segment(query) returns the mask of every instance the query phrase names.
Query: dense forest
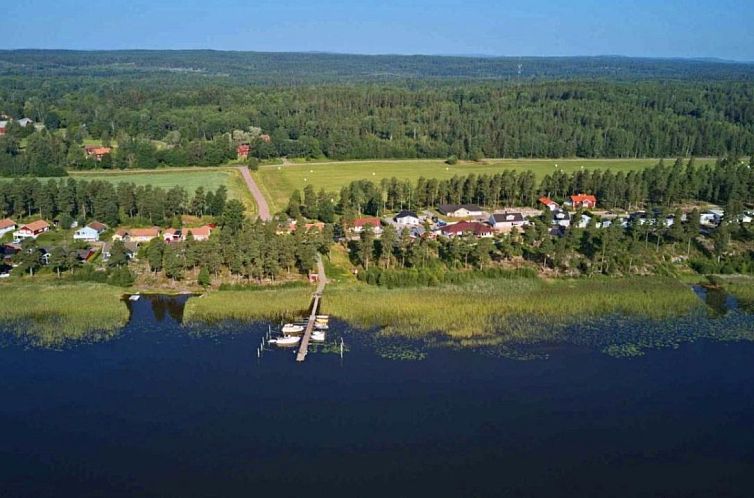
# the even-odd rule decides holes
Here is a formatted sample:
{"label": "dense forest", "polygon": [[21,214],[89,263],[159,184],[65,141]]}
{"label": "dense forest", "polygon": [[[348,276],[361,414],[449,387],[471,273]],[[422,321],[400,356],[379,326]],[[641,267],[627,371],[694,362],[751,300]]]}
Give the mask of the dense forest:
{"label": "dense forest", "polygon": [[111,51],[33,50],[0,50],[0,75],[9,74],[71,76],[114,76],[136,78],[157,74],[178,74],[204,77],[217,76],[244,83],[289,85],[305,83],[416,80],[431,80],[435,81],[481,79],[511,80],[544,79],[592,79],[597,78],[631,80],[646,79],[739,80],[754,77],[754,67],[750,64],[708,59],[680,59],[634,58],[615,56],[577,57],[495,57],[368,55],[321,53],[276,53],[200,50],[133,50]]}
{"label": "dense forest", "polygon": [[[485,76],[474,76],[474,68],[483,73],[496,64],[518,68],[518,63],[505,59],[423,58],[388,58],[387,65],[406,66],[409,73],[425,65],[441,68],[421,76],[374,81],[352,66],[367,68],[372,63],[379,65],[380,58],[318,54],[246,54],[175,52],[13,52],[0,52],[0,113],[12,120],[27,117],[45,126],[47,131],[13,130],[0,139],[0,175],[62,174],[62,168],[118,168],[222,164],[232,158],[238,143],[251,143],[253,157],[264,159],[279,156],[342,159],[386,158],[577,157],[655,157],[749,155],[754,151],[754,65],[690,61],[651,61],[636,59],[538,59],[527,62],[544,74],[523,79],[500,70]],[[119,146],[111,160],[102,163],[86,162],[80,147],[86,139]],[[331,60],[313,73],[323,80],[305,85],[294,75],[297,60]],[[603,78],[589,79],[595,69],[610,63],[622,69]],[[274,81],[258,82],[242,78],[263,71]],[[236,71],[219,74],[238,61]]]}

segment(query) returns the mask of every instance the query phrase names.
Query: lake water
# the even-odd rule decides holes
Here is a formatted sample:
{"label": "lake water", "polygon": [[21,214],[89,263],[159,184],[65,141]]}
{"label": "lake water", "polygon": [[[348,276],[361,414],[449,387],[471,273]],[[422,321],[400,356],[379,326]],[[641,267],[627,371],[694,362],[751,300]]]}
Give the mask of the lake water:
{"label": "lake water", "polygon": [[[0,497],[109,497],[408,496],[751,497],[754,490],[754,343],[700,340],[626,359],[613,358],[592,347],[569,344],[537,347],[548,359],[520,361],[477,350],[429,348],[403,341],[376,340],[372,334],[352,332],[336,322],[329,338],[345,337],[347,353],[313,352],[302,365],[295,363],[292,351],[268,351],[258,360],[255,351],[267,329],[267,324],[191,329],[180,327],[181,299],[143,299],[132,304],[132,322],[112,340],[90,344],[70,344],[57,352],[7,341],[0,349]],[[421,351],[422,361],[388,360],[380,351]]]}

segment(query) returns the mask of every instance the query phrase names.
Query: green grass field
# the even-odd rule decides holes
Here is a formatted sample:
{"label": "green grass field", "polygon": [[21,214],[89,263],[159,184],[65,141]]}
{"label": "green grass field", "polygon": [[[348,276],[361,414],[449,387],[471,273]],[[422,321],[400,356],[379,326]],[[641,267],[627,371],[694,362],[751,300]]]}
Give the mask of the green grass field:
{"label": "green grass field", "polygon": [[452,166],[448,165],[442,160],[396,160],[295,163],[284,166],[263,166],[253,174],[270,203],[273,211],[278,211],[287,205],[290,194],[295,188],[301,190],[309,183],[317,190],[323,188],[327,191],[335,192],[352,181],[362,179],[371,179],[378,182],[383,178],[395,177],[415,181],[420,177],[442,179],[471,174],[492,174],[505,170],[526,171],[531,169],[540,179],[557,168],[569,173],[581,169],[608,169],[620,171],[628,171],[646,168],[656,164],[658,159],[488,159],[481,163],[471,162],[461,162]]}

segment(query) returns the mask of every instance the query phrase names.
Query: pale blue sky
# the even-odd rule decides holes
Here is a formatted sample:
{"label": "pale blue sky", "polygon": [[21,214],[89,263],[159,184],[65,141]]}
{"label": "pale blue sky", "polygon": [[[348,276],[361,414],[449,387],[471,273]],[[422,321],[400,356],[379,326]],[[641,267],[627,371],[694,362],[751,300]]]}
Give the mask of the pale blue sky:
{"label": "pale blue sky", "polygon": [[126,49],[131,48],[175,49],[202,48],[225,50],[284,51],[322,51],[356,53],[530,55],[617,55],[663,57],[710,57],[754,61],[754,0],[572,0],[568,1],[542,0],[516,1],[474,0],[461,1],[441,0],[310,0],[260,1],[238,0],[4,0],[0,10],[0,48]]}

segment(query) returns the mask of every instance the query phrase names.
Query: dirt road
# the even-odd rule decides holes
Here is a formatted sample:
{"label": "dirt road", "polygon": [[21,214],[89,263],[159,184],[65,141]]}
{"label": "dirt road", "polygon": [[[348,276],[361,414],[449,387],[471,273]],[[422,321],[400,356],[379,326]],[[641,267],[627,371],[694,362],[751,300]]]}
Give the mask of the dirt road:
{"label": "dirt road", "polygon": [[252,177],[249,170],[246,166],[238,168],[241,173],[244,180],[257,205],[259,218],[265,221],[267,221],[272,219],[267,201],[256,183]]}

